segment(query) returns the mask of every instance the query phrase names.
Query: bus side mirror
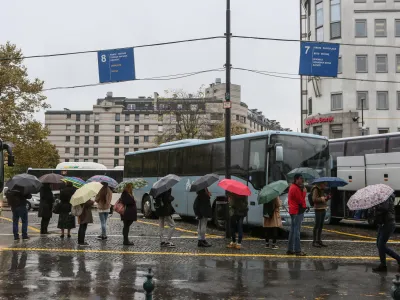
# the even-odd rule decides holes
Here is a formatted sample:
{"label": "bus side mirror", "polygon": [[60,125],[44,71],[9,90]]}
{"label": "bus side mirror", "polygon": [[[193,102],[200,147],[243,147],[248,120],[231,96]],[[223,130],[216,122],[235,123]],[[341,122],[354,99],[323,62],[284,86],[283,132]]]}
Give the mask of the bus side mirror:
{"label": "bus side mirror", "polygon": [[283,162],[283,148],[282,144],[276,144],[275,147],[275,161],[278,162]]}
{"label": "bus side mirror", "polygon": [[15,162],[14,155],[8,155],[8,165],[9,167],[13,167],[14,165],[14,160]]}

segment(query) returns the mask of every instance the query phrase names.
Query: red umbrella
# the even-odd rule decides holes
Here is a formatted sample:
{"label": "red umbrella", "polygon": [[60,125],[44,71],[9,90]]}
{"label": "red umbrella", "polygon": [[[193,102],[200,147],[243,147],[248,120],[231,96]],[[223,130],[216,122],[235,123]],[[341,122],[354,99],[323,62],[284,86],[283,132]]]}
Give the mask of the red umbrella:
{"label": "red umbrella", "polygon": [[222,179],[218,184],[220,187],[227,191],[238,195],[247,196],[251,195],[251,191],[250,190],[247,186],[240,182],[235,180],[229,179]]}

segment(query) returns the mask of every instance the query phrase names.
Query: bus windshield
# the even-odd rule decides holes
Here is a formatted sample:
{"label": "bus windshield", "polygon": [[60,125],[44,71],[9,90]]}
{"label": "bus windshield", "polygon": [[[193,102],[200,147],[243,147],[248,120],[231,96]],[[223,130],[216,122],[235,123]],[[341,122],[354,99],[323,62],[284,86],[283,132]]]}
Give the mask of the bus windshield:
{"label": "bus windshield", "polygon": [[275,162],[275,155],[270,155],[270,167],[269,182],[280,180],[287,180],[287,174],[296,168],[305,167],[315,169],[321,177],[326,176],[330,176],[329,159],[330,159],[329,152],[328,141],[324,139],[312,138],[300,136],[284,135],[273,135],[271,138],[271,144],[282,144],[284,153],[283,162]]}

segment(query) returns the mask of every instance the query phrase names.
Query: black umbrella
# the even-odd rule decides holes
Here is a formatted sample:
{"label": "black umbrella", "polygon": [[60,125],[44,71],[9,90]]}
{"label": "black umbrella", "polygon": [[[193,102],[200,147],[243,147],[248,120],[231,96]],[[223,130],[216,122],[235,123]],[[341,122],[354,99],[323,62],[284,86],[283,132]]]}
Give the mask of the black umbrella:
{"label": "black umbrella", "polygon": [[182,179],[178,176],[173,174],[170,174],[164,177],[163,177],[153,184],[153,186],[151,189],[149,194],[155,198],[162,193],[166,192]]}
{"label": "black umbrella", "polygon": [[6,187],[10,190],[16,189],[23,193],[24,194],[33,194],[38,193],[42,185],[42,184],[37,177],[29,174],[18,174],[20,175],[16,175],[6,183]]}
{"label": "black umbrella", "polygon": [[64,177],[61,175],[53,173],[49,173],[51,174],[46,174],[40,177],[39,179],[42,183],[55,184],[59,184],[63,182],[61,181]]}
{"label": "black umbrella", "polygon": [[219,180],[219,176],[215,174],[207,174],[197,179],[196,181],[192,183],[190,190],[190,192],[197,192],[210,186]]}

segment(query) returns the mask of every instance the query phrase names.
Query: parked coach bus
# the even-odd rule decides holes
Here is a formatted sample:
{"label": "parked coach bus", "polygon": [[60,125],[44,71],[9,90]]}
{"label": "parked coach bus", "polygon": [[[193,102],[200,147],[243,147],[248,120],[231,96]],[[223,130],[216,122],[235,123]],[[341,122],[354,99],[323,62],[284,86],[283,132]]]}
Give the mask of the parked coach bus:
{"label": "parked coach bus", "polygon": [[39,178],[41,176],[45,174],[51,173],[55,173],[60,174],[64,176],[74,177],[78,177],[86,181],[91,177],[95,175],[105,175],[110,177],[114,179],[118,182],[122,182],[123,178],[123,169],[107,169],[104,165],[96,163],[88,162],[69,162],[67,163],[61,163],[54,169],[39,169],[29,168],[27,171],[28,174],[31,174]]}
{"label": "parked coach bus", "polygon": [[[333,198],[331,204],[332,221],[338,221],[349,218],[353,219],[357,216],[357,219],[366,220],[371,224],[375,224],[375,218],[371,211],[360,212],[355,217],[355,212],[349,210],[346,204],[350,197],[358,190],[366,186],[381,183],[391,186],[395,191],[397,197],[400,196],[400,133],[392,133],[390,134],[384,134],[352,137],[330,140],[329,143],[330,153],[333,159],[332,164],[332,174],[349,182],[347,186],[333,190]],[[396,222],[400,223],[399,199],[396,198]]]}
{"label": "parked coach bus", "polygon": [[[315,169],[322,176],[330,176],[330,161],[328,141],[325,137],[299,133],[270,131],[232,136],[231,168],[232,178],[240,181],[249,186],[252,194],[249,198],[249,210],[247,220],[248,225],[262,226],[263,207],[257,203],[257,195],[262,188],[270,182],[287,179],[287,174],[292,170],[299,167],[306,167]],[[148,186],[139,190],[134,190],[138,208],[141,208],[146,217],[150,217],[153,212],[153,200],[149,195],[150,188],[159,178],[171,173],[181,176],[182,180],[173,188],[173,194],[175,198],[173,205],[176,212],[181,216],[194,217],[193,206],[196,194],[189,191],[192,183],[200,176],[209,173],[217,173],[223,178],[225,171],[225,147],[224,138],[208,140],[186,140],[168,143],[164,144],[157,148],[125,154],[124,179],[143,178],[149,182]],[[212,194],[212,204],[215,222],[217,219],[216,200],[225,201],[225,192],[215,184],[210,187]],[[285,207],[282,207],[282,220],[285,225],[289,224],[290,218]],[[315,219],[312,211],[305,215],[305,222],[312,223]],[[287,204],[287,194],[282,196],[282,200]],[[329,222],[329,212],[327,219]]]}

